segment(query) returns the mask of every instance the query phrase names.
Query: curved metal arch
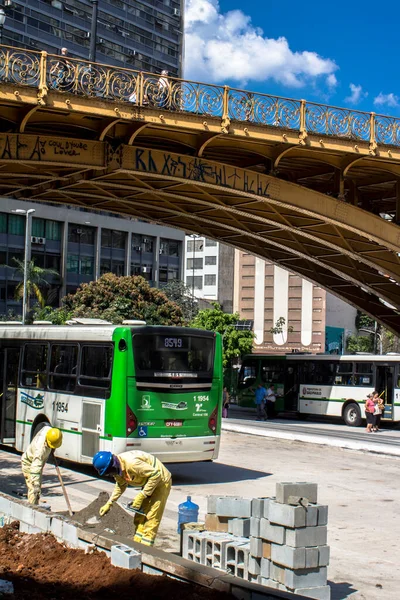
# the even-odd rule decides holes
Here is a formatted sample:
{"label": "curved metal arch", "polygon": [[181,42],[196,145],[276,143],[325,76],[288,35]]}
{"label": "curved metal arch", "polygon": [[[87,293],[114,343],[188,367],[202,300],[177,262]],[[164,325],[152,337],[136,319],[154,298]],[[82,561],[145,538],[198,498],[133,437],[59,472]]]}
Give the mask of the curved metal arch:
{"label": "curved metal arch", "polygon": [[116,125],[121,122],[123,122],[123,119],[118,118],[113,120],[105,126],[100,134],[99,139],[99,141],[103,142],[108,132],[109,131]]}
{"label": "curved metal arch", "polygon": [[220,134],[215,134],[210,136],[200,147],[197,153],[197,156],[202,157],[205,149],[216,139],[227,135],[223,133],[218,133]]}
{"label": "curved metal arch", "polygon": [[28,110],[21,121],[19,128],[19,133],[24,133],[27,124],[32,115],[37,112],[37,111],[40,107],[40,105],[39,104]]}

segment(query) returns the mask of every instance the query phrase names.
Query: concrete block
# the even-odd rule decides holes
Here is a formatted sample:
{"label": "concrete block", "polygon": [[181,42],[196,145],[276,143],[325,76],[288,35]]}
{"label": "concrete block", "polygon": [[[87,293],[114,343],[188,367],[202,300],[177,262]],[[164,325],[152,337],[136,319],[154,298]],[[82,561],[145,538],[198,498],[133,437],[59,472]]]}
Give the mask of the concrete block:
{"label": "concrete block", "polygon": [[289,496],[295,496],[300,497],[306,499],[310,502],[317,503],[317,483],[298,482],[294,483],[288,482],[276,483],[276,502],[285,504],[289,504]]}
{"label": "concrete block", "polygon": [[251,536],[250,537],[250,554],[255,557],[260,558],[262,557],[263,553],[263,541],[259,538]]}
{"label": "concrete block", "polygon": [[225,570],[226,568],[226,549],[227,545],[232,543],[232,536],[228,534],[221,534],[223,535],[213,536],[209,535],[205,536],[204,545],[204,557],[201,562],[206,566],[218,569]]}
{"label": "concrete block", "polygon": [[5,515],[10,515],[11,513],[11,508],[10,499],[0,496],[0,513],[2,513]]}
{"label": "concrete block", "polygon": [[262,557],[270,559],[271,557],[272,544],[263,540],[262,547]]}
{"label": "concrete block", "polygon": [[207,512],[210,513],[216,513],[216,504],[217,498],[219,498],[223,496],[213,495],[209,495],[211,496],[207,496]]}
{"label": "concrete block", "polygon": [[42,530],[32,525],[26,523],[22,521],[20,521],[20,525],[19,530],[22,533],[33,534],[42,533]]}
{"label": "concrete block", "polygon": [[298,594],[299,595],[317,600],[331,600],[331,589],[329,585],[324,586],[307,588],[299,588],[294,590],[294,594]]}
{"label": "concrete block", "polygon": [[228,532],[236,536],[244,537],[248,538],[250,535],[250,518],[246,519],[236,518],[232,518],[234,519],[229,519],[228,524]]}
{"label": "concrete block", "polygon": [[205,522],[205,527],[207,531],[223,532],[228,533],[228,517],[221,517],[215,514],[210,514],[210,513],[206,515]]}
{"label": "concrete block", "polygon": [[259,518],[251,517],[250,522],[250,536],[256,537],[260,537],[260,520]]}
{"label": "concrete block", "polygon": [[77,528],[73,525],[67,521],[64,521],[63,526],[63,539],[66,545],[70,547],[74,547],[74,548],[78,547],[78,535]]}
{"label": "concrete block", "polygon": [[322,587],[327,585],[327,568],[325,567],[314,569],[305,569],[293,570],[285,569],[284,578],[283,582],[288,588],[293,589],[303,588]]}
{"label": "concrete block", "polygon": [[118,567],[128,569],[141,569],[141,554],[135,550],[127,546],[123,545],[113,545],[111,548],[111,564]]}
{"label": "concrete block", "polygon": [[329,565],[330,555],[330,547],[326,545],[319,547],[319,555],[318,566],[327,566]]}
{"label": "concrete block", "polygon": [[261,577],[261,585],[268,587],[272,589],[278,589],[279,585],[278,582],[276,582],[268,578]]}
{"label": "concrete block", "polygon": [[35,525],[34,518],[34,514],[35,510],[29,504],[10,500],[10,511],[11,515],[15,520],[22,521],[27,524],[34,526]]}
{"label": "concrete block", "polygon": [[217,498],[216,503],[216,515],[221,516],[235,518],[251,518],[251,499],[247,499],[238,497],[224,497],[222,498]]}
{"label": "concrete block", "polygon": [[269,519],[269,509],[271,501],[273,502],[276,500],[274,496],[273,498],[265,498],[264,501],[264,507],[263,518]]}
{"label": "concrete block", "polygon": [[318,505],[313,505],[311,504],[306,507],[305,511],[306,515],[306,521],[305,525],[308,527],[313,527],[318,525]]}
{"label": "concrete block", "polygon": [[270,578],[271,566],[271,562],[269,559],[263,558],[261,560],[260,567],[260,571],[261,577],[266,578]]}
{"label": "concrete block", "polygon": [[271,561],[270,568],[270,578],[276,582],[284,584],[285,580],[285,568],[275,564]]}
{"label": "concrete block", "polygon": [[200,532],[187,530],[183,532],[182,547],[183,557],[193,561],[197,563],[203,564],[205,559],[204,541],[208,536],[212,535],[208,532]]}
{"label": "concrete block", "polygon": [[64,520],[60,518],[53,517],[51,520],[50,532],[59,540],[63,538],[63,526]]}
{"label": "concrete block", "polygon": [[293,506],[276,502],[270,502],[269,507],[269,520],[271,523],[293,528],[298,527],[302,527],[306,525],[306,509],[302,506]]}
{"label": "concrete block", "polygon": [[307,527],[295,529],[286,529],[286,545],[294,547],[309,547],[322,545],[326,545],[327,541],[327,526],[318,526],[316,527]]}
{"label": "concrete block", "polygon": [[[255,575],[249,572],[248,575],[247,581],[251,582],[249,583],[260,584],[261,579],[260,575]],[[254,594],[252,594],[251,598],[254,600]]]}
{"label": "concrete block", "polygon": [[226,546],[226,571],[233,575],[247,580],[248,576],[248,565],[250,550],[250,544],[241,544],[236,542],[232,542]]}
{"label": "concrete block", "polygon": [[260,524],[260,537],[266,541],[272,542],[278,544],[285,544],[285,529],[283,526],[271,524],[267,519],[261,519]]}
{"label": "concrete block", "polygon": [[268,500],[268,498],[253,498],[251,502],[251,516],[259,519],[263,517],[264,517],[264,506],[265,500]]}
{"label": "concrete block", "polygon": [[248,558],[248,573],[254,575],[260,575],[261,565],[261,558],[259,558],[255,557],[250,554]]}
{"label": "concrete block", "polygon": [[320,526],[327,525],[328,521],[328,506],[326,505],[318,505],[318,520],[317,525]]}
{"label": "concrete block", "polygon": [[47,532],[51,530],[51,522],[52,518],[50,514],[47,512],[39,510],[34,510],[34,525],[40,529],[44,532]]}
{"label": "concrete block", "polygon": [[271,559],[275,564],[293,569],[301,569],[306,567],[306,548],[293,548],[286,545],[280,545],[272,544]]}
{"label": "concrete block", "polygon": [[[305,548],[305,563],[306,561],[305,567],[308,568],[316,568],[321,565],[319,565],[319,548],[317,547],[312,547],[308,548]],[[296,550],[300,550],[302,549],[298,549]]]}

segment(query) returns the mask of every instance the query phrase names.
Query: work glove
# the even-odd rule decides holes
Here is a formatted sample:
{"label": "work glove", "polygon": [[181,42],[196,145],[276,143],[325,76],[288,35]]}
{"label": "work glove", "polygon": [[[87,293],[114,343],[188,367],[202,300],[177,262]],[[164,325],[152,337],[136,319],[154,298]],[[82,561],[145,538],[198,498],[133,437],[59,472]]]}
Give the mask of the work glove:
{"label": "work glove", "polygon": [[143,502],[146,497],[144,493],[143,492],[139,492],[135,497],[132,502],[130,506],[134,509],[136,510],[140,510],[141,507]]}
{"label": "work glove", "polygon": [[112,505],[112,503],[108,501],[107,503],[100,508],[99,513],[101,517],[108,513]]}

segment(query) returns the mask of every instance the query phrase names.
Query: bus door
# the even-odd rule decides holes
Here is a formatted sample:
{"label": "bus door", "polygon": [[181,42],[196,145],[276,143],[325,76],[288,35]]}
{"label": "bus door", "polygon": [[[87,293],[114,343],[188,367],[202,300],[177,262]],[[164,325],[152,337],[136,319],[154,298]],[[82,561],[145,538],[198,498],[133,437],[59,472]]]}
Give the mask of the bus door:
{"label": "bus door", "polygon": [[394,375],[395,365],[378,363],[376,366],[376,389],[383,400],[384,400],[385,406],[384,418],[391,419],[393,418],[393,406],[394,384]]}
{"label": "bus door", "polygon": [[287,361],[285,377],[284,398],[284,407],[285,411],[297,411],[298,409],[299,378],[299,363],[294,361]]}
{"label": "bus door", "polygon": [[18,380],[18,373],[20,350],[19,348],[1,348],[0,353],[0,441],[4,443],[11,443],[15,442],[16,411]]}

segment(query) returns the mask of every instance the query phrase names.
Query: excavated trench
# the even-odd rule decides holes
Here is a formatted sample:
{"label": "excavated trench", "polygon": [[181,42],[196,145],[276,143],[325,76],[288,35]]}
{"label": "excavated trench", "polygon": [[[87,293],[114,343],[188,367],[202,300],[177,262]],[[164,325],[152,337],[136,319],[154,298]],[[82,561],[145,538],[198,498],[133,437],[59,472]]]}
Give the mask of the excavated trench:
{"label": "excavated trench", "polygon": [[233,600],[232,596],[219,591],[181,582],[164,576],[151,575],[136,571],[122,569],[112,566],[106,554],[96,550],[86,555],[84,550],[71,549],[60,543],[50,534],[27,534],[19,532],[19,524],[15,522],[0,529],[0,579],[11,581],[14,587],[14,595],[8,595],[3,597],[12,600],[69,600],[73,599],[96,600],[150,600],[182,600]]}

